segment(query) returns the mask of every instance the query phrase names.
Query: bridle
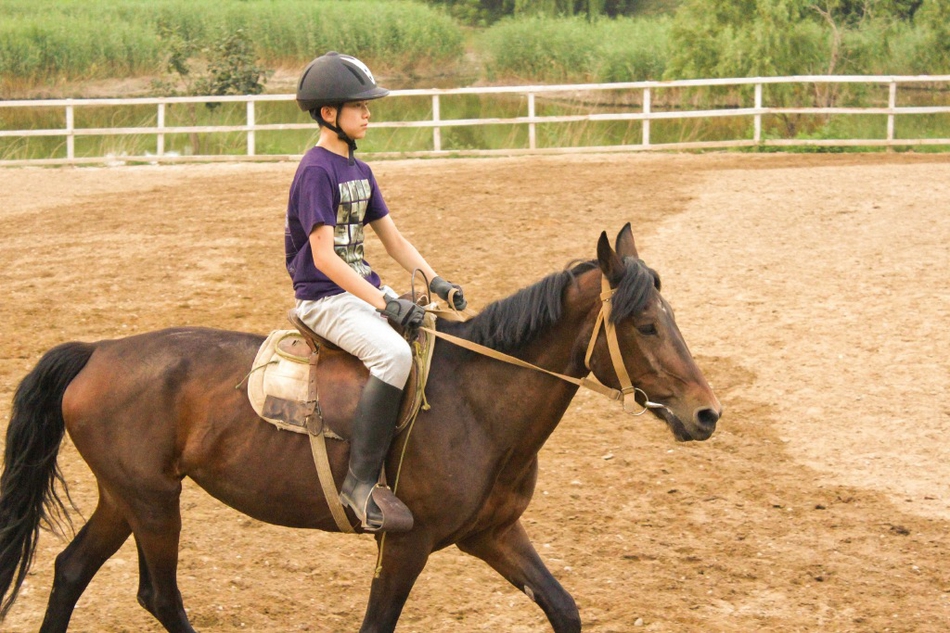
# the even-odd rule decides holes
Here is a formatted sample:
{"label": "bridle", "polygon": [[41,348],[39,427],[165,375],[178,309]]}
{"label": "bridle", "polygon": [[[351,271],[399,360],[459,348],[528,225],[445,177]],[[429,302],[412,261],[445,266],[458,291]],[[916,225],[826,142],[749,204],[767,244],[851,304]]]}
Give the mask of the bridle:
{"label": "bridle", "polygon": [[[609,354],[621,388],[616,390],[588,377],[577,378],[548,370],[482,345],[439,331],[434,328],[422,327],[420,329],[461,347],[510,364],[539,371],[604,395],[613,400],[620,402],[625,412],[638,417],[651,409],[669,409],[664,404],[651,401],[644,390],[634,386],[625,367],[617,336],[615,324],[610,321],[611,302],[615,289],[611,288],[607,276],[602,276],[601,307],[596,320],[585,357],[585,367],[591,371],[590,362],[599,334],[601,326],[605,329]],[[471,317],[471,313],[454,310],[453,289],[447,299],[449,310],[427,308],[426,311],[451,321],[466,321]],[[640,409],[629,409],[625,397],[632,394],[635,403]],[[643,397],[643,404],[636,401],[637,392]]]}
{"label": "bridle", "polygon": [[[617,289],[611,288],[605,274],[602,278],[601,307],[596,320],[585,357],[585,367],[591,371],[590,362],[598,337],[601,326],[605,329],[609,355],[619,382],[621,386],[619,399],[625,412],[638,416],[643,414],[650,409],[667,409],[665,405],[651,401],[645,391],[633,385],[625,366],[620,348],[615,325],[610,319],[612,298]],[[635,403],[639,406],[639,410],[631,410],[627,408],[626,396],[633,394]],[[642,394],[643,400],[642,404],[636,401],[636,393]]]}

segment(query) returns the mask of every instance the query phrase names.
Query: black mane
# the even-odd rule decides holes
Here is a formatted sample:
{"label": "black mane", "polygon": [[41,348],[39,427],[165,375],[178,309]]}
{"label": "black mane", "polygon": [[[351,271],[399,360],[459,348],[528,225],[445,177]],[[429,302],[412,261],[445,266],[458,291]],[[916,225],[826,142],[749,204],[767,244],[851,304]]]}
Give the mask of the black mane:
{"label": "black mane", "polygon": [[[534,284],[520,290],[510,297],[491,303],[476,317],[468,323],[467,338],[476,343],[507,353],[513,352],[527,345],[537,336],[561,317],[563,309],[563,294],[566,287],[575,282],[577,276],[599,267],[595,260],[581,263],[567,269],[551,274]],[[646,266],[641,260],[626,257],[624,273],[617,287],[612,302],[611,321],[617,322],[629,317],[644,308],[649,297],[651,288],[659,289],[659,278],[656,272]]]}

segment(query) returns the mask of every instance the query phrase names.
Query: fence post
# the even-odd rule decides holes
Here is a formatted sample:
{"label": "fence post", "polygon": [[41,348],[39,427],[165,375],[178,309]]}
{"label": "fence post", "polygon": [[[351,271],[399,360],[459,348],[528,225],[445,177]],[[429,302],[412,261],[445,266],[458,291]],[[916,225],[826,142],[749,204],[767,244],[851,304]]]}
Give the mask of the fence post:
{"label": "fence post", "polygon": [[248,129],[247,136],[247,156],[255,156],[256,144],[255,132],[253,128],[255,124],[255,102],[250,99],[247,103],[247,125]]}
{"label": "fence post", "polygon": [[[157,128],[161,130],[165,128],[165,103],[159,103],[157,109]],[[165,135],[162,131],[156,134],[156,152],[158,156],[163,156],[165,149]]]}
{"label": "fence post", "polygon": [[[642,146],[650,146],[650,118],[644,118],[642,122]],[[651,92],[649,87],[643,89],[643,112],[646,117],[648,117],[651,112]]]}
{"label": "fence post", "polygon": [[754,136],[753,140],[757,144],[761,142],[761,128],[762,118],[761,114],[762,102],[762,84],[756,82],[754,92],[754,108],[757,112],[754,116]]}
{"label": "fence post", "polygon": [[74,107],[72,104],[68,104],[65,111],[66,119],[67,152],[67,159],[72,160],[75,158],[75,146],[74,123]]}
{"label": "fence post", "polygon": [[896,105],[897,82],[892,80],[889,85],[889,101],[888,106],[890,110],[887,120],[887,131],[888,151],[891,151],[893,147],[895,128],[895,117],[894,112]]}
{"label": "fence post", "polygon": [[535,93],[528,93],[528,116],[530,120],[528,132],[529,136],[529,149],[533,150],[536,149],[536,125],[533,121],[536,115],[535,106]]}
{"label": "fence post", "polygon": [[[432,103],[433,121],[436,122],[440,121],[440,99],[438,94],[434,94]],[[441,151],[441,128],[436,125],[433,129],[433,148],[436,152]]]}

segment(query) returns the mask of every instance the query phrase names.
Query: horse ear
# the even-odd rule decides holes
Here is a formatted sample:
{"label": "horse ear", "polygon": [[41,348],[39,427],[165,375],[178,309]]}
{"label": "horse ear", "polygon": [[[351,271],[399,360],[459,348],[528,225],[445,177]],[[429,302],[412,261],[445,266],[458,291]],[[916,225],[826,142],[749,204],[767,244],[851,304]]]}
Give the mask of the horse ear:
{"label": "horse ear", "polygon": [[600,267],[604,275],[612,282],[618,281],[622,276],[624,272],[624,265],[622,259],[611,247],[605,230],[599,238],[597,249],[598,261]]}
{"label": "horse ear", "polygon": [[628,222],[620,231],[616,239],[616,253],[622,258],[631,257],[635,259],[639,259],[630,223]]}

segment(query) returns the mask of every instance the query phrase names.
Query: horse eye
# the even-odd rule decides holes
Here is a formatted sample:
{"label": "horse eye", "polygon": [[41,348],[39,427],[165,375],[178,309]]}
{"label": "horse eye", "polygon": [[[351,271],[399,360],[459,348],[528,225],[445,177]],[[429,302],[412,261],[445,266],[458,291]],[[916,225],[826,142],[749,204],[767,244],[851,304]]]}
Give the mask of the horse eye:
{"label": "horse eye", "polygon": [[651,323],[646,325],[637,326],[637,330],[644,335],[655,335],[658,333],[655,324]]}

